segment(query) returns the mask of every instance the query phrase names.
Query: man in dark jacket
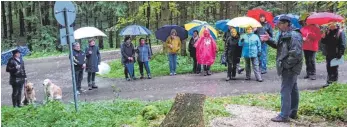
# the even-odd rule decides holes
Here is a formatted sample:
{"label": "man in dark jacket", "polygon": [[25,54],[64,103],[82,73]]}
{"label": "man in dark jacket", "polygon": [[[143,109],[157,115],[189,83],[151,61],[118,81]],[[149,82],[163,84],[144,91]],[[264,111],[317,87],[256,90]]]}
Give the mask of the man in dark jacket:
{"label": "man in dark jacket", "polygon": [[18,50],[14,50],[13,52],[12,50],[13,57],[9,59],[7,64],[6,71],[10,73],[10,80],[9,82],[12,87],[13,90],[12,95],[12,102],[14,107],[21,107],[21,95],[23,87],[24,84],[27,77],[26,76],[25,68],[24,66],[24,62],[20,57],[20,51]]}
{"label": "man in dark jacket", "polygon": [[95,41],[94,39],[90,39],[89,42],[89,47],[87,47],[85,51],[86,55],[86,70],[88,73],[88,84],[89,90],[95,89],[98,88],[95,84],[95,78],[96,72],[99,72],[98,65],[100,65],[101,60],[100,53],[98,46],[95,45]]}
{"label": "man in dark jacket", "polygon": [[81,88],[81,84],[83,77],[83,71],[86,67],[85,61],[86,59],[86,54],[82,51],[80,49],[80,44],[77,42],[73,44],[74,49],[73,52],[73,60],[75,73],[75,77],[77,89],[77,94],[79,94],[84,91]]}
{"label": "man in dark jacket", "polygon": [[339,81],[338,80],[338,66],[330,66],[330,64],[331,60],[335,58],[340,59],[344,54],[344,53],[346,46],[346,38],[345,34],[343,30],[338,28],[336,24],[332,23],[329,27],[329,31],[328,31],[325,33],[323,33],[321,41],[325,46],[326,56],[326,66],[328,74],[327,80],[327,84],[322,87],[326,87],[328,86],[333,82]]}
{"label": "man in dark jacket", "polygon": [[198,32],[199,31],[195,30],[192,38],[190,39],[189,44],[189,49],[190,55],[193,59],[193,73],[199,74],[201,71],[201,65],[197,63],[196,54],[196,48],[194,46],[195,42],[199,39]]}
{"label": "man in dark jacket", "polygon": [[[265,15],[260,15],[260,20],[262,27],[256,29],[258,30],[255,31],[255,35],[256,33],[260,38],[260,36],[265,34],[266,31],[270,36],[271,37],[273,37],[273,31],[271,26],[266,20]],[[261,54],[259,58],[259,59],[261,74],[263,74],[267,73],[267,51],[268,53],[267,44],[263,42],[261,44]]]}
{"label": "man in dark jacket", "polygon": [[225,49],[228,66],[227,77],[226,81],[233,80],[235,80],[237,64],[240,63],[240,59],[242,52],[242,47],[238,45],[239,40],[240,36],[239,33],[237,33],[236,29],[233,28],[231,31],[230,35],[226,40]]}
{"label": "man in dark jacket", "polygon": [[294,119],[297,118],[298,105],[299,101],[299,93],[297,85],[297,78],[301,71],[303,62],[303,57],[302,44],[303,40],[301,34],[295,31],[291,28],[290,17],[286,16],[281,16],[277,25],[281,33],[279,39],[277,40],[272,39],[269,34],[263,35],[261,37],[262,41],[266,42],[269,45],[277,50],[276,63],[278,75],[282,76],[281,93],[281,113],[276,117],[271,119],[272,121],[277,122],[289,122],[289,117]]}
{"label": "man in dark jacket", "polygon": [[[124,72],[126,80],[130,81],[130,79],[131,77],[133,80],[137,80],[136,79],[134,72],[135,53],[135,49],[132,43],[131,44],[131,39],[128,35],[127,37],[125,37],[123,44],[122,43],[121,47],[122,63],[124,67]],[[128,76],[129,73],[130,78]]]}

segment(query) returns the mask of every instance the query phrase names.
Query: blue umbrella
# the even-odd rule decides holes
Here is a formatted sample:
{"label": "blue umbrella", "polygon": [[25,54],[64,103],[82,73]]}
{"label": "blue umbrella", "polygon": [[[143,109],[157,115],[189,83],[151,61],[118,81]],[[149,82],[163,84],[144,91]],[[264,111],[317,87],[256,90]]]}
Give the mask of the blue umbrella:
{"label": "blue umbrella", "polygon": [[221,20],[217,21],[215,27],[219,30],[224,31],[222,32],[227,32],[229,29],[227,23],[231,20],[228,19],[226,20]]}
{"label": "blue umbrella", "polygon": [[22,57],[30,53],[31,53],[28,48],[27,46],[17,46],[17,47],[4,52],[2,52],[1,57],[1,65],[3,65],[7,64],[9,57],[10,59],[13,55],[12,56],[12,51],[16,50],[16,49],[20,51],[21,55],[21,60],[22,58]]}
{"label": "blue umbrella", "polygon": [[[228,19],[226,20],[221,20],[217,21],[215,27],[219,30],[221,30],[223,32],[228,32],[229,30],[227,23],[231,20]],[[242,32],[243,34],[244,30],[243,28],[235,27],[236,31],[241,34]]]}
{"label": "blue umbrella", "polygon": [[176,25],[166,25],[158,29],[155,33],[156,38],[160,40],[165,42],[170,34],[172,29],[175,29],[177,33],[181,40],[184,40],[188,38],[188,33],[183,27]]}
{"label": "blue umbrella", "polygon": [[138,25],[132,25],[128,26],[121,30],[120,34],[118,34],[122,36],[131,35],[148,35],[152,34],[150,30],[145,27]]}
{"label": "blue umbrella", "polygon": [[291,18],[291,21],[292,27],[299,29],[301,29],[302,26],[299,24],[299,16],[298,15],[290,14],[283,14],[276,16],[273,21],[276,25],[279,21],[279,18],[282,16],[287,16]]}

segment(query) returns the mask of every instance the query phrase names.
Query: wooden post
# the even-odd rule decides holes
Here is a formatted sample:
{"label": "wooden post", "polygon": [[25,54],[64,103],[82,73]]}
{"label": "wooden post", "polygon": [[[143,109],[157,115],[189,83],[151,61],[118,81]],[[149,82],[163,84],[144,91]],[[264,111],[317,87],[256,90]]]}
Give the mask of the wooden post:
{"label": "wooden post", "polygon": [[175,101],[169,112],[161,124],[160,127],[205,127],[204,122],[203,110],[204,104],[206,97],[207,96],[203,94],[187,93],[178,93],[176,96]]}

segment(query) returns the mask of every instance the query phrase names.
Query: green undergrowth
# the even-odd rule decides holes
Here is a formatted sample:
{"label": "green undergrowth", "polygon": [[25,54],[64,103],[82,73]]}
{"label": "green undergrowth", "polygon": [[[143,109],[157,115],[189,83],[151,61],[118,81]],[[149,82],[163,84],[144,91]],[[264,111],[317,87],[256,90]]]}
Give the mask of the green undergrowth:
{"label": "green undergrowth", "polygon": [[[74,105],[72,104],[65,104],[54,102],[45,105],[33,106],[28,106],[21,108],[14,108],[7,106],[2,106],[1,111],[2,120],[1,121],[2,126],[12,127],[27,126],[42,126],[63,127],[72,126],[76,127],[103,126],[113,126],[130,125],[135,127],[158,126],[169,111],[174,100],[155,101],[151,102],[136,100],[126,100],[118,99],[113,101],[83,102],[79,103],[79,112],[75,114]],[[339,120],[347,122],[347,84],[334,84],[327,88],[315,91],[308,91],[300,92],[299,115],[306,116],[315,116],[324,118],[330,121]],[[260,94],[251,94],[236,96],[209,98],[207,98],[204,107],[204,116],[206,125],[208,125],[210,120],[217,117],[229,117],[232,115],[227,112],[224,107],[229,104],[238,104],[243,105],[258,106],[277,111],[280,111],[280,98],[279,94],[269,94],[264,93]]]}

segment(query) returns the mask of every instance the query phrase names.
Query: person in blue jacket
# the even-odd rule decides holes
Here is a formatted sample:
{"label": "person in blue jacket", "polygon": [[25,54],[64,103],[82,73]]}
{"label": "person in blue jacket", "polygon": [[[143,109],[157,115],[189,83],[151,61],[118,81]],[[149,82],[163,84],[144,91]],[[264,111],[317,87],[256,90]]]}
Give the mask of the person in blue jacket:
{"label": "person in blue jacket", "polygon": [[259,35],[254,34],[253,32],[253,28],[250,26],[246,28],[246,33],[242,35],[241,35],[239,43],[238,41],[239,46],[243,46],[242,51],[242,57],[246,58],[245,59],[246,65],[246,80],[250,80],[251,74],[250,62],[252,62],[253,69],[256,79],[258,82],[262,82],[264,80],[261,78],[261,74],[259,68],[259,63],[258,58],[261,54],[261,42],[258,36]]}
{"label": "person in blue jacket", "polygon": [[138,60],[139,68],[141,76],[140,79],[143,79],[144,78],[143,71],[143,66],[145,66],[145,69],[147,73],[148,79],[151,79],[151,75],[150,71],[149,60],[151,59],[151,55],[150,48],[149,46],[145,44],[145,40],[144,38],[140,38],[139,41],[140,43],[136,50],[136,52],[138,55]]}
{"label": "person in blue jacket", "polygon": [[[265,15],[260,15],[260,22],[262,26],[262,27],[257,28],[257,29],[254,33],[258,35],[260,37],[261,35],[265,35],[267,33],[271,36],[269,37],[273,37],[273,31],[271,26],[267,21],[265,17]],[[259,58],[260,64],[260,68],[261,74],[266,74],[267,72],[267,52],[268,54],[267,44],[263,42],[261,44],[261,54]]]}

